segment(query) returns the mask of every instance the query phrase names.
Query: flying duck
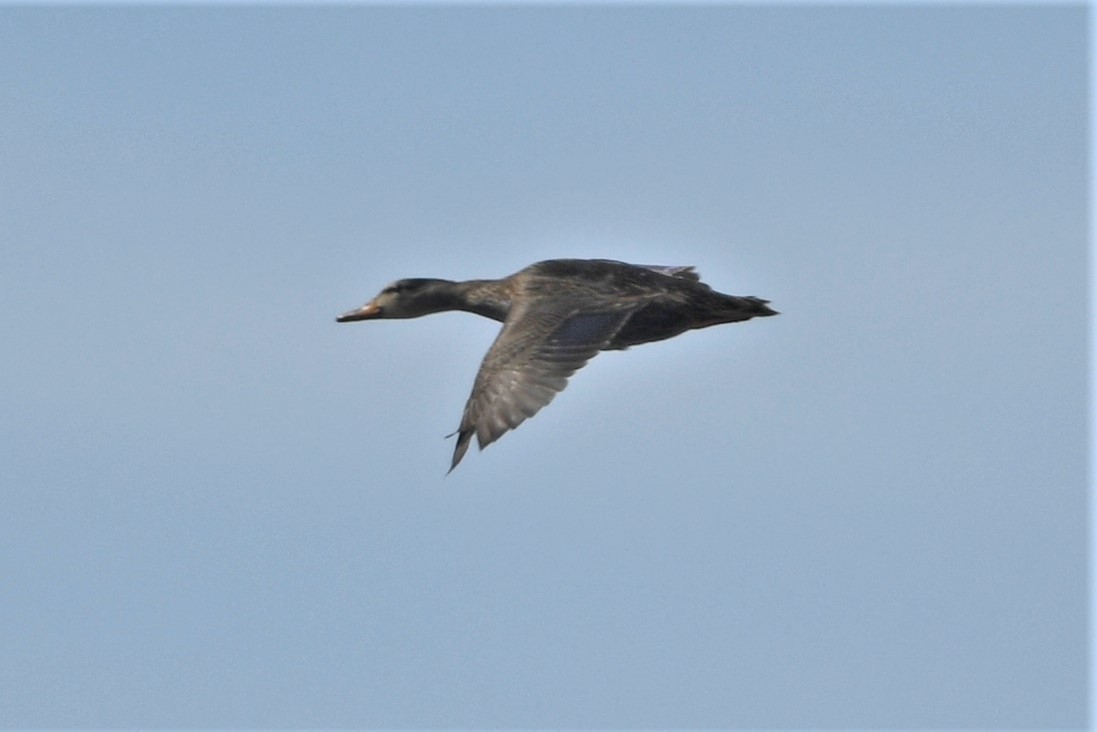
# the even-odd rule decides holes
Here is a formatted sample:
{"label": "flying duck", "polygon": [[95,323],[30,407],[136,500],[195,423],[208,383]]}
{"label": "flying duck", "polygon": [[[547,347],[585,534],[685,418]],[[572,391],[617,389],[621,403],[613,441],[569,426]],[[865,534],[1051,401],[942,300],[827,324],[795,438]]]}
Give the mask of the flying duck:
{"label": "flying duck", "polygon": [[337,322],[411,318],[451,310],[471,312],[503,323],[503,327],[483,359],[459,426],[450,472],[461,462],[475,433],[481,450],[535,414],[565,388],[569,377],[602,350],[622,350],[638,344],[668,339],[686,331],[777,314],[763,298],[722,294],[703,284],[692,266],[635,265],[611,260],[556,259],[536,263],[502,279],[459,281],[423,278],[401,279],[389,285],[367,303],[338,317]]}

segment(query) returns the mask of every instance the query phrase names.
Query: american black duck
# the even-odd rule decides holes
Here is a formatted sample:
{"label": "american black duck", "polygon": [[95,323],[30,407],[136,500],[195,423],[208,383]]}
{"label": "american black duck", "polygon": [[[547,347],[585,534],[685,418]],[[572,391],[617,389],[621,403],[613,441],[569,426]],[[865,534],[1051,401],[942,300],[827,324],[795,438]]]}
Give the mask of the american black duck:
{"label": "american black duck", "polygon": [[670,338],[688,330],[778,314],[763,299],[722,294],[703,284],[693,267],[636,265],[610,260],[559,259],[539,262],[503,279],[460,281],[422,278],[402,279],[387,286],[368,303],[337,318],[338,322],[416,317],[451,310],[469,311],[504,323],[502,328],[483,360],[461,419],[450,471],[455,468],[464,456],[474,433],[481,450],[546,406],[566,385],[568,378],[600,351],[625,349],[634,345]]}

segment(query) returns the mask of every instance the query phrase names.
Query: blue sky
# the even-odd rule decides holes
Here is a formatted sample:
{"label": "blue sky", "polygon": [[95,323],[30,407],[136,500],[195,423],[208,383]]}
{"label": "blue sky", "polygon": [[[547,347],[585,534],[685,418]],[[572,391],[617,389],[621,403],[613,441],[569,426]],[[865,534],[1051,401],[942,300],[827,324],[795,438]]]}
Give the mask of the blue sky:
{"label": "blue sky", "polygon": [[[6,347],[0,377],[0,574],[0,727],[345,727],[1078,728],[1086,717],[1086,17],[1083,7],[277,7],[0,8],[0,198],[0,326]],[[336,325],[333,318],[399,277],[492,278],[562,255],[693,266],[718,290],[770,298],[781,317],[711,329],[595,359],[545,411],[446,477],[453,429],[497,324],[462,313],[408,321]]]}

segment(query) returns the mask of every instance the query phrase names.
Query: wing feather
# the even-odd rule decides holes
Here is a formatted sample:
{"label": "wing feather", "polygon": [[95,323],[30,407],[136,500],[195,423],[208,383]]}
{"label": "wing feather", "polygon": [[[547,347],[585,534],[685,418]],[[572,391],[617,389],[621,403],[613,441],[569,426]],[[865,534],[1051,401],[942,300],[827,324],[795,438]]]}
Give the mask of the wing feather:
{"label": "wing feather", "polygon": [[636,309],[637,304],[589,303],[585,306],[528,306],[514,309],[484,358],[463,413],[450,471],[456,467],[466,452],[474,433],[481,450],[534,415],[564,389],[570,376],[606,347]]}

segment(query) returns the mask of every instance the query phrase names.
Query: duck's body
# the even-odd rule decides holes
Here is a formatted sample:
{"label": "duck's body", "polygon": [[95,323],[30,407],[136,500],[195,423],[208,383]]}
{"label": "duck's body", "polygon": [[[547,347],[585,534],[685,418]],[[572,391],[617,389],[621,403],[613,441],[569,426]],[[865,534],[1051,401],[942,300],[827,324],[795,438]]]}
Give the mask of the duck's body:
{"label": "duck's body", "polygon": [[567,378],[600,351],[624,349],[634,345],[670,338],[688,330],[776,314],[763,299],[720,294],[701,282],[693,268],[634,265],[616,261],[563,259],[539,262],[503,279],[460,282],[431,279],[408,279],[395,282],[364,306],[339,317],[338,322],[383,318],[407,318],[451,310],[469,311],[505,323],[483,360],[460,424],[451,470],[460,462],[474,433],[481,449],[537,412],[565,387]]}

